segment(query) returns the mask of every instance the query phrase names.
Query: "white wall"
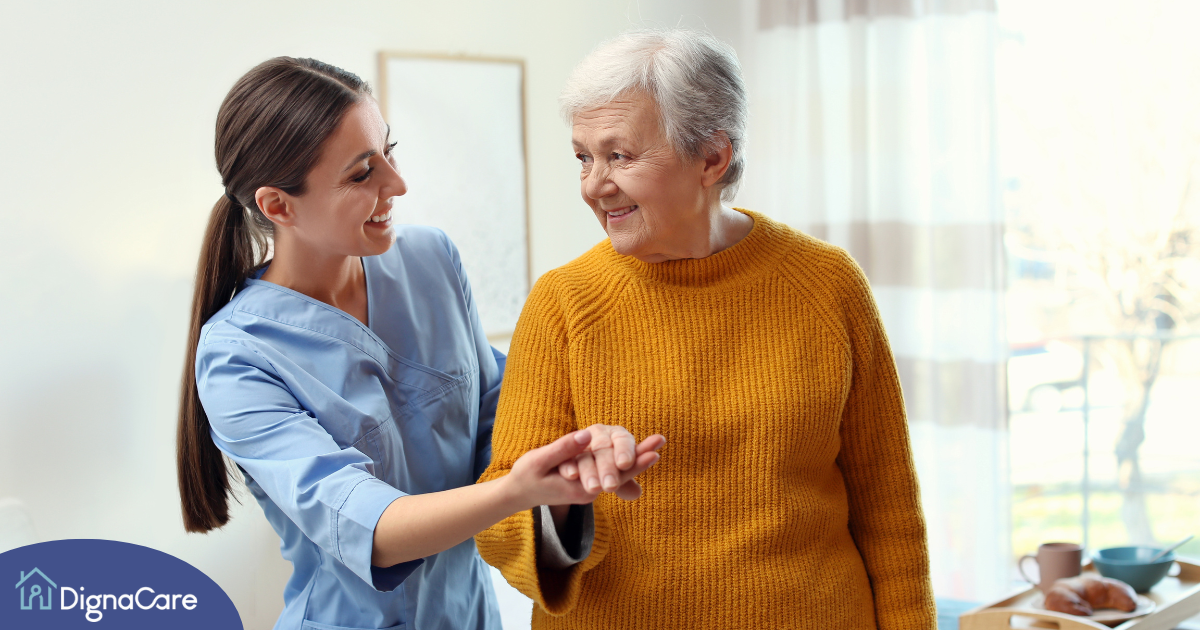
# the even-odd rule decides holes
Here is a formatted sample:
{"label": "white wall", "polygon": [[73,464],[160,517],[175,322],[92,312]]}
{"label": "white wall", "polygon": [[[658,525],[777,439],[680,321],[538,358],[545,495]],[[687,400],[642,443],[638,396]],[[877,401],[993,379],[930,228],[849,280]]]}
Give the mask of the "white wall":
{"label": "white wall", "polygon": [[578,195],[577,168],[568,147],[568,131],[557,117],[556,96],[572,66],[598,41],[638,24],[704,27],[737,45],[740,12],[736,2],[667,0],[526,0],[454,2],[359,0],[350,2],[180,1],[119,0],[107,2],[8,2],[0,13],[0,216],[0,500],[17,498],[32,521],[32,539],[105,538],[147,545],[181,557],[212,576],[232,596],[249,628],[269,628],[282,605],[281,591],[288,569],[279,558],[277,541],[252,499],[237,509],[229,527],[206,536],[183,534],[174,474],[175,412],[191,286],[202,231],[211,205],[223,194],[212,153],[214,119],[220,101],[237,77],[268,56],[314,56],[376,81],[376,53],[382,49],[525,57],[527,61],[532,255],[535,275],[568,261],[604,236]]}

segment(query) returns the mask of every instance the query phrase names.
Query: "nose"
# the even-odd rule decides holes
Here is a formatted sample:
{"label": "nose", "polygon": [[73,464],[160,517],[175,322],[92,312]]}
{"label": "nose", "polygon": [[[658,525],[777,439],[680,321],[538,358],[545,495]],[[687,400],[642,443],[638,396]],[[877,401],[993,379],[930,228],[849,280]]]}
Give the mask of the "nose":
{"label": "nose", "polygon": [[407,184],[401,175],[397,166],[390,160],[386,160],[380,169],[386,180],[381,188],[381,197],[388,198],[404,195],[407,191]]}
{"label": "nose", "polygon": [[615,194],[618,190],[616,185],[609,176],[610,169],[599,163],[595,163],[589,171],[582,181],[583,192],[586,197],[593,200],[597,200]]}

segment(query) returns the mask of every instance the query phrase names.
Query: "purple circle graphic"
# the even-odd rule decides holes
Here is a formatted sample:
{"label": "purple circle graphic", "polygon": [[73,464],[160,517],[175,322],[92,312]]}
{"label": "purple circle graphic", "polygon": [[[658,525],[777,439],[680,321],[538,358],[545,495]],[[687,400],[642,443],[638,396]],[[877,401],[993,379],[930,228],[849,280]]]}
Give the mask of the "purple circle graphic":
{"label": "purple circle graphic", "polygon": [[163,552],[136,544],[96,539],[72,539],[40,543],[11,550],[0,555],[0,627],[48,629],[113,628],[133,630],[171,628],[175,630],[242,629],[243,625],[231,600],[215,582],[190,564]]}

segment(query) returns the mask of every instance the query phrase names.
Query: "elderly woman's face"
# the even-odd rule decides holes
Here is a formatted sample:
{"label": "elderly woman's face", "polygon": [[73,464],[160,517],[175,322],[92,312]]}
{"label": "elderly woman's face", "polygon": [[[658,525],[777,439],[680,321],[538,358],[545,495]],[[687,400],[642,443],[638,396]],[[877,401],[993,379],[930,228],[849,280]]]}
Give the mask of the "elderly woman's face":
{"label": "elderly woman's face", "polygon": [[710,208],[712,191],[703,184],[705,161],[680,159],[669,144],[659,122],[657,107],[649,97],[638,95],[577,114],[573,121],[572,142],[581,166],[581,193],[607,233],[616,251],[651,263],[690,256],[686,250],[692,234]]}

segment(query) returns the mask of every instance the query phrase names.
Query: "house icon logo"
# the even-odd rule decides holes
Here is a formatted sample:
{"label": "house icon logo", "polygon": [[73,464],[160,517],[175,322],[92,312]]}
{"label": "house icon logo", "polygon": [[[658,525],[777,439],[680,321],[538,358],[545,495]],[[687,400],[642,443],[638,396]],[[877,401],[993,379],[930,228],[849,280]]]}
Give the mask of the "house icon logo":
{"label": "house icon logo", "polygon": [[58,586],[36,567],[31,571],[27,573],[23,571],[20,573],[21,577],[15,588],[19,589],[21,610],[53,610],[53,590]]}

